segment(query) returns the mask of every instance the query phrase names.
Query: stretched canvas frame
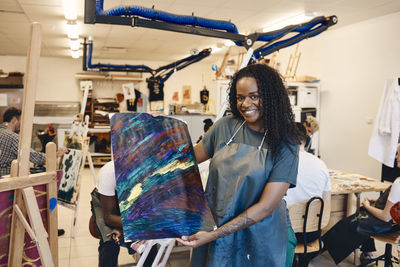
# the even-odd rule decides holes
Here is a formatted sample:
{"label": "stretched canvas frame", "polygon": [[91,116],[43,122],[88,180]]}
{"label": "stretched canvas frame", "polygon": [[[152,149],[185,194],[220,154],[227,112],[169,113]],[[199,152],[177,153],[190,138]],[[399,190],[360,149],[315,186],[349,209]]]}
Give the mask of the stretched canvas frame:
{"label": "stretched canvas frame", "polygon": [[176,119],[161,116],[155,117],[145,113],[118,113],[111,118],[111,139],[114,161],[118,199],[124,233],[125,242],[142,240],[179,237],[183,235],[190,235],[201,230],[212,230],[214,222],[204,194],[197,164],[195,158],[192,144],[186,123]]}
{"label": "stretched canvas frame", "polygon": [[80,175],[80,171],[82,163],[83,157],[83,151],[74,149],[68,149],[68,151],[63,157],[61,164],[61,169],[63,173],[60,184],[58,194],[58,199],[70,203],[74,203],[76,199],[76,196],[79,190],[80,181],[79,183]]}

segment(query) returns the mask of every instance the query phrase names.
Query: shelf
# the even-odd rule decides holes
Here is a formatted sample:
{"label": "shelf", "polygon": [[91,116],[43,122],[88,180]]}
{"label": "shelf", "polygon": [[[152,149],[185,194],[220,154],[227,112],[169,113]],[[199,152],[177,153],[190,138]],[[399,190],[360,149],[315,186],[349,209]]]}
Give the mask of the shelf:
{"label": "shelf", "polygon": [[132,81],[143,82],[145,79],[138,75],[124,75],[118,74],[98,73],[78,73],[74,75],[77,80],[101,80],[120,81]]}
{"label": "shelf", "polygon": [[101,126],[100,128],[100,126],[97,128],[90,128],[88,129],[88,133],[105,133],[110,132],[110,126]]}
{"label": "shelf", "polygon": [[102,156],[106,156],[104,157],[111,156],[111,153],[106,153],[94,152],[90,152],[91,156],[97,157]]}

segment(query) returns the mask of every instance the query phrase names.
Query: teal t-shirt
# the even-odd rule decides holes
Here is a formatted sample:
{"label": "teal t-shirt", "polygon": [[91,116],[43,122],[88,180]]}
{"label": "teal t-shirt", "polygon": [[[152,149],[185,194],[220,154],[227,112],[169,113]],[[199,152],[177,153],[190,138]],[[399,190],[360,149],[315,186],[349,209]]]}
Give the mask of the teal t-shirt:
{"label": "teal t-shirt", "polygon": [[[266,166],[273,166],[268,182],[287,182],[291,184],[291,187],[295,186],[297,177],[299,156],[299,145],[289,145],[290,149],[286,144],[280,144],[280,152],[272,158],[269,152],[266,161]],[[243,122],[243,120],[232,116],[228,116],[220,119],[209,129],[202,140],[208,155],[212,158],[216,152],[224,146]],[[234,138],[232,142],[245,144],[257,147],[261,144],[264,134],[253,130],[245,123]],[[263,148],[267,149],[268,147],[264,141]]]}

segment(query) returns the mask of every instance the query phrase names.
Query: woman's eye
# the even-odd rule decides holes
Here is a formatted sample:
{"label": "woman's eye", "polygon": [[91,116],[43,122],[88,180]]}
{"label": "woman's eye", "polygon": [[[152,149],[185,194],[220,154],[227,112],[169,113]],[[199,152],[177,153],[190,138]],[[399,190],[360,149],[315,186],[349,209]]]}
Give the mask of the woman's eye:
{"label": "woman's eye", "polygon": [[250,99],[254,101],[259,99],[259,96],[257,95],[253,95],[249,97],[251,98]]}
{"label": "woman's eye", "polygon": [[243,102],[245,98],[242,96],[237,96],[237,101],[242,102]]}

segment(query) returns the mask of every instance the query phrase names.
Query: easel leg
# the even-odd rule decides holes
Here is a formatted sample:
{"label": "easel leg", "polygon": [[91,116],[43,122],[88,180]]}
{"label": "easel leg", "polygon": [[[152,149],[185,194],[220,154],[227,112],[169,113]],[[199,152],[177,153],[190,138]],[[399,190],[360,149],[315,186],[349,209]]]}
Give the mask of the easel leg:
{"label": "easel leg", "polygon": [[[10,240],[9,255],[8,262],[8,266],[18,267],[22,267],[22,259],[24,244],[25,229],[22,223],[18,218],[15,212],[13,212],[12,217],[12,223]],[[23,199],[21,190],[14,190],[14,204],[19,206],[24,217],[26,213],[25,207],[23,203]]]}
{"label": "easel leg", "polygon": [[91,169],[93,180],[94,178],[94,184],[96,185],[98,180],[97,179],[95,172],[95,171],[92,159],[91,154],[89,151],[87,154],[87,157],[90,169]]}
{"label": "easel leg", "polygon": [[42,218],[41,218],[39,209],[34,192],[33,187],[29,187],[21,190],[23,194],[25,204],[30,221],[33,230],[36,235],[38,244],[37,246],[41,260],[43,266],[49,267],[54,265],[49,244],[47,239],[48,235],[43,225]]}
{"label": "easel leg", "polygon": [[[22,267],[22,258],[24,245],[24,241],[25,229],[22,223],[18,218],[14,211],[12,214],[12,219],[10,239],[8,266]],[[23,203],[23,199],[21,190],[14,190],[14,198],[13,205],[18,205],[20,208],[23,215],[26,216],[26,212],[25,207]],[[12,177],[16,176],[18,171],[18,164],[16,160],[12,161],[11,174]]]}
{"label": "easel leg", "polygon": [[76,230],[77,219],[78,215],[79,205],[79,191],[77,197],[75,204],[74,214],[74,218],[73,222],[72,229],[71,237],[74,238],[75,238]]}
{"label": "easel leg", "polygon": [[[50,210],[50,203],[49,205],[51,199],[57,199],[58,192],[57,181],[57,177],[54,181],[46,185],[47,197],[47,203],[48,207],[47,212],[47,219],[48,225],[47,229],[49,236],[49,243],[55,266],[58,266],[58,234],[57,236],[58,228],[58,210],[56,205],[53,210]],[[52,171],[56,171],[57,167],[56,147],[55,143],[51,142],[46,145],[46,172]]]}
{"label": "easel leg", "polygon": [[[47,238],[48,236],[43,224],[33,187],[29,187],[24,189],[16,190],[15,195],[18,195],[18,199],[16,199],[14,206],[18,208],[14,209],[12,221],[13,221],[11,234],[12,236],[11,240],[9,261],[8,266],[22,266],[22,258],[24,246],[24,240],[25,230],[27,229],[32,239],[36,242],[42,265],[48,267],[54,266],[52,256]],[[27,224],[24,213],[28,213],[32,228]],[[16,239],[21,237],[23,239]]]}
{"label": "easel leg", "polygon": [[[152,267],[163,267],[165,266],[167,262],[171,252],[175,244],[175,239],[171,238],[169,239],[153,240],[147,241],[146,246],[144,251],[140,257],[140,259],[136,266],[138,267],[142,267],[148,256],[152,247],[158,244],[160,245],[156,256],[152,264]],[[160,261],[161,257],[162,259],[161,264]]]}

